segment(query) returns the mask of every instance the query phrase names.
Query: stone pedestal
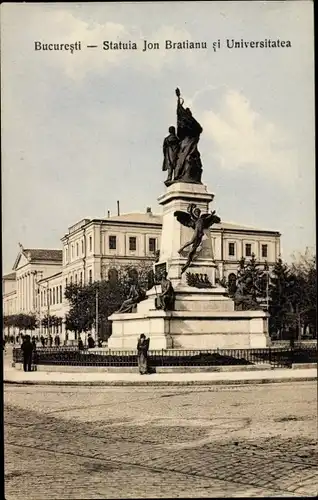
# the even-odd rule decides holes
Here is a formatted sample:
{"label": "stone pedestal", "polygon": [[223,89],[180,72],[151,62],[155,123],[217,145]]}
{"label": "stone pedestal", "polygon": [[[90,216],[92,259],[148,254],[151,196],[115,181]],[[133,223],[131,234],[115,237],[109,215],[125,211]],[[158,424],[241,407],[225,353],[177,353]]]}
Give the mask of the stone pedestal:
{"label": "stone pedestal", "polygon": [[[194,203],[204,213],[209,212],[209,205],[215,196],[208,192],[206,186],[200,184],[174,183],[168,187],[166,193],[159,197],[159,202],[163,207],[163,221],[160,254],[160,261],[155,265],[157,269],[166,269],[175,291],[176,298],[174,311],[166,312],[155,308],[155,299],[161,291],[158,285],[147,292],[147,298],[137,305],[137,312],[128,314],[114,314],[109,318],[112,322],[112,335],[108,341],[108,348],[113,349],[135,349],[139,335],[143,333],[150,337],[150,349],[166,349],[170,348],[189,349],[263,348],[270,344],[267,329],[267,314],[262,311],[234,311],[234,301],[228,297],[224,288],[217,285],[215,279],[216,266],[214,260],[210,229],[206,230],[205,235],[193,261],[185,273],[181,274],[182,268],[186,261],[190,248],[180,255],[179,248],[193,237],[193,229],[182,225],[174,216],[174,212],[179,210],[186,211],[190,203]],[[190,275],[204,278],[206,285],[189,286]]]}
{"label": "stone pedestal", "polygon": [[[206,186],[201,184],[179,183],[174,183],[168,187],[166,193],[159,197],[158,201],[163,207],[162,232],[161,240],[160,257],[158,265],[166,263],[169,277],[175,287],[181,284],[187,285],[186,274],[181,275],[181,270],[187,259],[190,248],[188,248],[180,255],[178,252],[181,247],[192,238],[193,233],[193,229],[182,225],[173,214],[177,211],[187,211],[189,204],[194,203],[204,213],[209,211],[209,205],[215,196],[208,192]],[[186,272],[207,275],[212,286],[215,286],[215,267],[210,230],[206,229],[201,245],[198,249],[194,261]]]}

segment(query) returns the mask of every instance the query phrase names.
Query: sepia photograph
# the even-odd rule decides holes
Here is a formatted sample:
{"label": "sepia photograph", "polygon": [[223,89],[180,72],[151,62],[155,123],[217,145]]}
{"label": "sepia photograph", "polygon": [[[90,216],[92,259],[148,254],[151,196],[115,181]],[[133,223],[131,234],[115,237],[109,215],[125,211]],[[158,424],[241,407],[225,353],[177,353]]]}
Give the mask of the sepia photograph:
{"label": "sepia photograph", "polygon": [[318,495],[316,264],[315,180],[314,25],[313,0],[261,1],[77,2],[1,3],[2,283],[4,499],[9,500],[39,500],[266,497],[313,497]]}

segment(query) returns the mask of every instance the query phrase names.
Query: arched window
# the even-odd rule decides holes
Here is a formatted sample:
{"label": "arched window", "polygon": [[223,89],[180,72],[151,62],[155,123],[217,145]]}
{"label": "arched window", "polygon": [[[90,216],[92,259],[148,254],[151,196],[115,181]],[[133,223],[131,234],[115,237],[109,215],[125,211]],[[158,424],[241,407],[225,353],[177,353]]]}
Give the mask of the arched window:
{"label": "arched window", "polygon": [[236,282],[237,278],[235,274],[236,273],[230,273],[228,277],[228,290],[230,295],[235,293],[237,288]]}
{"label": "arched window", "polygon": [[83,256],[84,253],[84,240],[81,240],[81,250]]}
{"label": "arched window", "polygon": [[92,249],[92,238],[90,235],[89,240],[89,250],[91,253]]}
{"label": "arched window", "polygon": [[130,268],[128,272],[128,274],[129,278],[133,280],[135,282],[139,281],[138,280],[138,272],[136,268]]}
{"label": "arched window", "polygon": [[114,283],[118,281],[118,273],[117,269],[113,268],[110,268],[108,272],[108,279],[109,281]]}

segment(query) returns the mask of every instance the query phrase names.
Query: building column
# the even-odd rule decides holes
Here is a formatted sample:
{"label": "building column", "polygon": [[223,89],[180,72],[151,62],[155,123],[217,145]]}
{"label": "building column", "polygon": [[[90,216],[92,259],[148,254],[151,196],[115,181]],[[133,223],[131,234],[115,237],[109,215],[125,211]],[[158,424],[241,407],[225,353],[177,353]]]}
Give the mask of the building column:
{"label": "building column", "polygon": [[22,281],[22,296],[21,294],[22,302],[22,311],[24,311],[25,294],[25,279],[24,274],[21,279]]}

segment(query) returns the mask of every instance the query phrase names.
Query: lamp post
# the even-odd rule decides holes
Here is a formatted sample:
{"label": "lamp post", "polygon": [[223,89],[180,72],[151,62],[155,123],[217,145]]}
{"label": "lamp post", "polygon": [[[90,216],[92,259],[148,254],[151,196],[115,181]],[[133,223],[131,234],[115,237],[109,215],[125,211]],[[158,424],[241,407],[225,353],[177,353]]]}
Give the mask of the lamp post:
{"label": "lamp post", "polygon": [[95,324],[95,343],[99,342],[98,341],[98,337],[99,323],[98,319],[99,309],[99,293],[97,288],[96,290],[96,307]]}

